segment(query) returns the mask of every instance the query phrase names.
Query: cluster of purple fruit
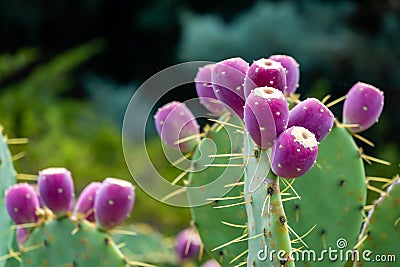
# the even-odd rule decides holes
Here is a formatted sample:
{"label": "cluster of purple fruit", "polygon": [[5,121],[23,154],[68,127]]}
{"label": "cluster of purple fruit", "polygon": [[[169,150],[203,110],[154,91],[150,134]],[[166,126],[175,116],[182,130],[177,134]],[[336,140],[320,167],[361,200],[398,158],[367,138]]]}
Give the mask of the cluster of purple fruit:
{"label": "cluster of purple fruit", "polygon": [[[135,197],[133,185],[126,181],[114,178],[106,178],[102,183],[98,182],[92,182],[84,189],[75,203],[74,184],[70,171],[64,168],[49,168],[39,172],[37,188],[27,183],[22,183],[16,184],[7,189],[5,195],[5,203],[9,215],[17,225],[35,223],[40,223],[40,215],[51,211],[57,218],[68,217],[81,220],[84,219],[96,224],[99,229],[107,230],[115,227],[122,223],[129,215],[133,207]],[[20,226],[21,232],[26,232],[23,227]]]}
{"label": "cluster of purple fruit", "polygon": [[[267,59],[263,58],[255,61],[250,65],[241,58],[232,58],[200,68],[195,78],[196,90],[202,105],[213,114],[218,115],[227,110],[236,115],[244,121],[246,129],[256,144],[263,149],[271,149],[271,167],[275,174],[284,178],[296,178],[306,173],[315,163],[318,152],[318,144],[328,135],[334,123],[334,117],[331,111],[321,102],[314,98],[309,98],[301,102],[290,110],[287,99],[296,91],[299,81],[299,65],[294,58],[286,55],[273,55]],[[175,101],[160,108],[155,116],[156,128],[162,140],[173,148],[178,149],[185,153],[193,150],[200,140],[199,126],[190,110],[182,103]],[[343,111],[343,121],[353,133],[364,131],[373,125],[380,115],[383,108],[383,92],[369,84],[358,82],[350,90],[345,101]]]}

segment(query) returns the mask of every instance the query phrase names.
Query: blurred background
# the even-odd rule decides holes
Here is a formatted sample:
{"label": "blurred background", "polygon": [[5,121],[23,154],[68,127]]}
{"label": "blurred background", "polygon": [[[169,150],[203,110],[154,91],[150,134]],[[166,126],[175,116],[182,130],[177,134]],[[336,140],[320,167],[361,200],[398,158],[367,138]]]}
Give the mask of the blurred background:
{"label": "blurred background", "polygon": [[[399,172],[400,113],[397,106],[400,101],[400,0],[308,1],[270,1],[150,0],[146,1],[60,0],[46,1],[0,0],[0,121],[9,137],[29,137],[29,144],[12,146],[17,172],[35,174],[41,169],[53,166],[64,166],[72,171],[78,192],[90,181],[112,176],[132,180],[123,158],[121,142],[121,128],[125,109],[136,88],[153,74],[176,63],[198,60],[218,61],[230,57],[239,56],[249,61],[275,54],[287,54],[295,57],[300,64],[301,75],[299,92],[303,100],[311,95],[320,99],[330,93],[334,99],[344,95],[355,82],[362,81],[375,85],[385,92],[385,109],[379,123],[362,135],[378,144],[373,149],[360,142],[366,153],[392,162],[391,166],[373,164],[366,169],[370,176],[391,177]],[[188,209],[172,207],[159,203],[137,188],[137,202],[130,221],[149,223],[167,235],[176,234],[178,230],[189,225],[190,217]],[[192,85],[185,91],[169,95],[161,100],[162,104],[174,99],[182,101],[196,96]],[[147,141],[153,159],[162,152],[158,136],[154,134]],[[164,160],[159,160],[154,164],[170,178],[180,174]],[[331,109],[341,120],[341,103]],[[143,155],[137,155],[139,166]]]}

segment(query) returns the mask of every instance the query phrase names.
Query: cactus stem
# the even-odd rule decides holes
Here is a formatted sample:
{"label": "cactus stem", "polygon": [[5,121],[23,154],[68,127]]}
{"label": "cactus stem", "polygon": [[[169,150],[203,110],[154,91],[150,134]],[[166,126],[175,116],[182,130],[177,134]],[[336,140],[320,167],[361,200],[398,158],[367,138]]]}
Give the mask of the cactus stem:
{"label": "cactus stem", "polygon": [[251,200],[250,200],[248,201],[247,201],[236,203],[231,204],[222,206],[215,206],[214,208],[216,209],[227,208],[236,206],[243,205],[251,203]]}
{"label": "cactus stem", "polygon": [[11,139],[7,139],[6,142],[8,145],[12,145],[27,144],[29,142],[28,138],[9,138]]}
{"label": "cactus stem", "polygon": [[167,200],[175,196],[177,196],[184,193],[185,191],[186,193],[186,187],[181,187],[183,188],[180,188],[170,193],[163,197],[160,201],[162,202]]}
{"label": "cactus stem", "polygon": [[228,263],[231,264],[239,259],[243,256],[247,254],[249,251],[249,249],[247,249],[241,253],[234,258]]}
{"label": "cactus stem", "polygon": [[38,179],[38,175],[31,174],[27,174],[19,173],[17,175],[17,180],[33,181],[37,181]]}
{"label": "cactus stem", "polygon": [[343,96],[327,104],[326,105],[327,109],[328,108],[336,104],[342,102],[340,101],[344,101],[347,97],[347,95]]}
{"label": "cactus stem", "polygon": [[238,199],[242,199],[245,197],[242,195],[238,196],[225,197],[219,198],[209,198],[206,200],[211,201],[218,201],[229,200]]}
{"label": "cactus stem", "polygon": [[240,126],[233,124],[227,122],[214,119],[208,118],[209,121],[218,123],[219,124],[223,125],[228,126],[242,130],[244,130],[244,128]]}
{"label": "cactus stem", "polygon": [[247,227],[246,223],[245,225],[241,225],[230,223],[225,221],[221,221],[222,224],[236,228],[247,228]]}
{"label": "cactus stem", "polygon": [[363,142],[372,147],[375,147],[374,143],[371,141],[360,135],[356,133],[351,133],[353,137],[357,138],[358,139]]}

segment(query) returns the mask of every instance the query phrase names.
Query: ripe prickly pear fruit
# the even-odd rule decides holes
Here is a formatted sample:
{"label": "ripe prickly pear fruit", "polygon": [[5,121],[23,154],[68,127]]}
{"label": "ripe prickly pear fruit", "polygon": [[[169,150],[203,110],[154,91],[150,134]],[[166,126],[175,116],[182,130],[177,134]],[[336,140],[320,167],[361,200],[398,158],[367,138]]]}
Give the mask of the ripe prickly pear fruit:
{"label": "ripe prickly pear fruit", "polygon": [[75,205],[74,214],[75,217],[79,219],[85,219],[91,222],[95,222],[94,207],[94,203],[96,196],[96,194],[102,183],[98,182],[92,182],[84,188],[84,189],[81,193]]}
{"label": "ripe prickly pear fruit", "polygon": [[39,208],[39,201],[33,187],[26,183],[20,183],[12,186],[6,190],[5,195],[5,204],[9,215],[13,221],[17,224],[35,223],[39,220],[36,213]]}
{"label": "ripe prickly pear fruit", "polygon": [[[179,150],[185,153],[192,151],[195,146],[200,142],[199,130],[199,126],[193,114],[185,104],[175,101],[173,101],[159,108],[155,116],[155,123],[156,129],[162,141],[177,150]],[[182,138],[193,137],[183,142],[178,143]]]}
{"label": "ripe prickly pear fruit", "polygon": [[216,260],[212,259],[205,262],[205,263],[200,266],[202,267],[220,267],[220,265]]}
{"label": "ripe prickly pear fruit", "polygon": [[200,237],[198,233],[195,229],[188,228],[183,230],[178,234],[178,235],[175,241],[175,245],[174,248],[177,256],[181,261],[187,259],[195,259],[198,257],[202,243]]}
{"label": "ripe prickly pear fruit", "polygon": [[134,203],[135,194],[134,193],[134,186],[129,182],[124,180],[113,178],[106,178],[102,183],[98,191],[94,202],[95,216],[95,220],[98,227],[105,230],[114,228],[123,222],[129,215],[133,207]]}
{"label": "ripe prickly pear fruit", "polygon": [[216,64],[209,64],[199,68],[196,76],[194,80],[195,82],[196,91],[202,105],[209,111],[213,114],[218,115],[222,113],[224,109],[224,105],[218,100],[214,92],[213,87],[211,81],[211,75],[212,69]]}
{"label": "ripe prickly pear fruit", "polygon": [[286,80],[287,86],[285,92],[284,90],[285,95],[290,96],[290,94],[295,92],[299,85],[299,79],[300,75],[299,66],[298,62],[292,57],[287,55],[273,55],[268,58],[280,63],[286,69],[285,74],[286,72]]}
{"label": "ripe prickly pear fruit", "polygon": [[282,133],[277,139],[273,147],[271,156],[272,160],[271,168],[275,174],[281,177],[290,179],[291,178],[296,178],[303,175],[311,169],[316,160],[318,152],[318,143],[313,133],[303,127],[297,126],[293,126]]}
{"label": "ripe prickly pear fruit", "polygon": [[48,207],[52,212],[58,216],[62,216],[66,214],[72,210],[74,201],[74,185],[72,177],[70,171],[64,168],[48,168],[39,172],[38,185],[39,193],[44,205]]}
{"label": "ripe prickly pear fruit", "polygon": [[244,118],[246,128],[254,141],[259,147],[266,149],[272,146],[274,141],[279,134],[285,130],[288,122],[289,112],[288,104],[282,92],[277,89],[270,87],[259,87],[252,91],[246,100]]}
{"label": "ripe prickly pear fruit", "polygon": [[30,233],[27,228],[22,227],[18,226],[16,230],[16,238],[17,244],[19,247],[23,245],[29,239],[30,235]]}
{"label": "ripe prickly pear fruit", "polygon": [[347,97],[344,103],[343,112],[343,122],[346,124],[357,124],[358,126],[353,127],[349,128],[351,131],[356,133],[364,131],[371,127],[378,119],[383,109],[384,101],[384,96],[382,91],[375,87],[369,84],[361,82],[357,82],[348,92]]}
{"label": "ripe prickly pear fruit", "polygon": [[317,141],[320,142],[326,137],[331,130],[334,122],[334,116],[330,110],[322,103],[318,99],[312,98],[308,98],[297,105],[291,110],[289,114],[289,118],[288,127],[297,126],[301,126],[307,129],[313,133]]}
{"label": "ripe prickly pear fruit", "polygon": [[231,108],[234,113],[243,120],[243,108],[245,101],[243,84],[244,82],[245,75],[249,67],[248,63],[241,58],[238,57],[229,59],[216,63],[212,71],[211,78],[213,89],[217,98]]}
{"label": "ripe prickly pear fruit", "polygon": [[262,87],[266,86],[275,88],[279,90],[283,93],[285,92],[287,84],[286,79],[286,71],[284,67],[279,62],[269,59],[263,58],[253,62],[253,63],[247,71],[246,76],[244,83],[244,89],[245,97],[247,98],[252,90],[258,87]]}

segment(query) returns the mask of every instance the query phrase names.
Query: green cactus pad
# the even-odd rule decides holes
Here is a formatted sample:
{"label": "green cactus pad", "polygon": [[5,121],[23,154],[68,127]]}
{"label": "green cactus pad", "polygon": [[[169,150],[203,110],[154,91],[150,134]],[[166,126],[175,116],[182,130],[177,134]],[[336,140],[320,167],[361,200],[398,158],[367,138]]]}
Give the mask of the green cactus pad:
{"label": "green cactus pad", "polygon": [[[362,214],[365,204],[367,191],[363,163],[353,138],[344,128],[334,127],[331,132],[319,146],[319,152],[316,165],[305,175],[296,179],[293,186],[301,198],[285,202],[284,205],[289,225],[301,236],[315,226],[313,230],[303,239],[309,248],[305,247],[301,250],[314,250],[318,259],[323,249],[338,249],[337,243],[343,241],[339,246],[345,245],[344,251],[351,249],[356,245],[363,218]],[[331,261],[326,253],[323,261],[308,261],[308,254],[299,253],[300,259],[296,262],[297,266],[342,266],[347,262],[339,260]],[[293,247],[300,247],[302,243],[298,243]]]}
{"label": "green cactus pad", "polygon": [[27,267],[52,266],[123,266],[128,266],[124,258],[108,234],[101,232],[91,224],[85,221],[77,222],[73,222],[66,218],[61,220],[53,220],[44,224],[33,231],[29,239],[20,250],[22,252],[21,256],[22,262],[21,266]]}
{"label": "green cactus pad", "polygon": [[[383,195],[375,202],[374,207],[369,213],[366,222],[360,235],[360,242],[362,242],[359,248],[360,262],[356,262],[354,266],[379,266],[384,267],[399,266],[400,256],[400,249],[399,245],[400,239],[400,179],[398,176],[384,195]],[[378,260],[382,260],[382,262],[378,262]]]}
{"label": "green cactus pad", "polygon": [[[215,207],[229,205],[244,202],[243,198],[234,198],[242,195],[243,186],[234,186],[231,191],[221,198],[228,198],[233,197],[234,199],[212,201],[206,205],[191,208],[192,218],[198,230],[205,248],[208,253],[213,257],[223,266],[233,266],[244,261],[246,257],[243,253],[247,248],[247,242],[234,242],[229,245],[221,247],[223,245],[245,234],[246,228],[235,227],[224,224],[223,222],[234,225],[245,225],[246,217],[245,204],[223,208],[217,208]],[[214,141],[217,150],[216,154],[221,154],[242,153],[243,133],[237,131],[237,128],[226,125],[215,123],[208,132],[206,137]],[[242,181],[243,168],[239,166],[223,167],[212,166],[198,172],[192,172],[189,176],[189,186],[201,186],[209,183],[218,178],[227,180],[227,184]],[[200,158],[200,151],[206,155],[211,155],[215,154],[214,147],[208,142],[201,142],[199,146],[194,153],[193,159]],[[229,159],[232,157],[216,157],[211,164],[243,164],[243,158]],[[242,122],[233,115],[228,121],[229,114],[224,114],[219,120],[242,127]],[[190,203],[195,196],[188,193]],[[196,164],[205,164],[201,161]],[[219,178],[224,173],[224,178]],[[229,141],[229,133],[231,137]],[[236,257],[242,254],[239,258]],[[231,264],[230,262],[235,259]]]}
{"label": "green cactus pad", "polygon": [[[16,183],[16,173],[14,169],[10,152],[7,145],[6,140],[3,136],[0,128],[0,219],[0,256],[7,255],[12,245],[14,234],[14,232],[11,228],[12,222],[7,212],[5,204],[5,192],[11,185]],[[5,265],[6,261],[0,261],[0,267],[2,267]]]}

